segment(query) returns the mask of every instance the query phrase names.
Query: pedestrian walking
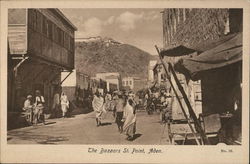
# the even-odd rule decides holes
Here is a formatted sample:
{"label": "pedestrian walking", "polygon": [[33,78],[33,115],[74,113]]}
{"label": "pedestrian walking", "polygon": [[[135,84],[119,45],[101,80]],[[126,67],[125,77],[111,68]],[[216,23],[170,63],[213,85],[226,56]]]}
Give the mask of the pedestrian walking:
{"label": "pedestrian walking", "polygon": [[124,132],[127,136],[127,140],[129,140],[130,141],[134,139],[134,137],[136,130],[136,118],[135,109],[135,105],[132,99],[128,99],[128,100],[124,109],[124,113],[123,117],[124,123],[123,128]]}
{"label": "pedestrian walking", "polygon": [[60,95],[58,90],[56,90],[56,91],[53,98],[52,113],[52,117],[56,117],[54,118],[58,117],[58,114],[60,110]]}
{"label": "pedestrian walking", "polygon": [[110,106],[111,110],[110,108],[111,112],[112,110],[113,116],[115,119],[115,114],[114,110],[115,112],[115,108],[118,98],[118,92],[113,92],[111,98],[111,102]]}
{"label": "pedestrian walking", "polygon": [[67,96],[64,92],[62,92],[60,100],[61,100],[61,108],[62,112],[62,116],[64,119],[69,108],[69,102]]}
{"label": "pedestrian walking", "polygon": [[123,123],[122,121],[124,109],[126,102],[125,104],[126,100],[125,95],[124,96],[120,93],[118,93],[118,99],[116,101],[114,110],[115,120],[116,124],[117,122],[118,130],[121,134],[123,130]]}
{"label": "pedestrian walking", "polygon": [[101,119],[103,111],[104,105],[103,107],[104,103],[104,100],[100,93],[99,94],[98,90],[94,96],[92,103],[93,109],[95,111],[96,115],[96,119],[97,127],[101,125]]}
{"label": "pedestrian walking", "polygon": [[[137,97],[135,95],[131,90],[128,95],[127,101],[130,100],[132,100],[135,111],[137,108],[137,103],[135,99]],[[126,101],[126,103],[127,103],[127,102]]]}
{"label": "pedestrian walking", "polygon": [[106,111],[110,111],[111,109],[111,104],[112,98],[110,93],[107,93],[105,97],[105,109]]}
{"label": "pedestrian walking", "polygon": [[26,119],[30,125],[33,123],[33,109],[34,107],[32,103],[32,95],[28,95],[26,100],[25,100],[23,108],[22,108],[26,117]]}
{"label": "pedestrian walking", "polygon": [[38,122],[40,121],[44,122],[42,123],[45,124],[45,120],[44,111],[45,105],[44,107],[45,103],[45,100],[43,96],[42,96],[40,91],[38,90],[35,91],[36,96],[35,101],[34,107],[35,105],[34,114],[34,122],[36,126]]}

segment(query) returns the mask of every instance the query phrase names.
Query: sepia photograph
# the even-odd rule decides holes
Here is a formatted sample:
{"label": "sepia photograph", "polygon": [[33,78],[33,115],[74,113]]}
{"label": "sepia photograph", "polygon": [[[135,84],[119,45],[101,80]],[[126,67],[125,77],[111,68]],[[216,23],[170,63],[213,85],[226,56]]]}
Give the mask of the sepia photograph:
{"label": "sepia photograph", "polygon": [[[243,42],[245,18],[244,7],[173,7],[165,5],[153,7],[85,7],[81,6],[72,8],[66,6],[48,7],[34,5],[29,7],[7,7],[6,12],[6,35],[3,34],[6,47],[6,54],[1,54],[6,57],[6,86],[1,85],[6,91],[4,95],[6,102],[2,101],[3,96],[1,92],[1,103],[5,103],[6,112],[1,114],[1,118],[6,118],[6,137],[1,137],[1,142],[6,142],[6,147],[17,146],[47,146],[57,149],[69,146],[84,146],[84,152],[90,155],[99,154],[147,154],[162,155],[170,148],[183,148],[187,146],[222,146],[217,152],[236,156],[236,150],[240,149],[247,143],[243,139],[247,134],[243,128],[247,126],[243,120],[243,114],[248,108],[244,107],[243,96],[246,78],[243,69],[249,77],[249,71],[244,63],[244,46],[250,46],[248,42]],[[4,76],[1,71],[1,78]]]}
{"label": "sepia photograph", "polygon": [[241,145],[241,95],[242,73],[242,33],[243,9],[199,9],[195,8],[129,9],[50,9],[30,8],[26,9],[8,9],[8,144],[15,144],[172,144],[176,145],[193,144],[203,145],[230,144]]}

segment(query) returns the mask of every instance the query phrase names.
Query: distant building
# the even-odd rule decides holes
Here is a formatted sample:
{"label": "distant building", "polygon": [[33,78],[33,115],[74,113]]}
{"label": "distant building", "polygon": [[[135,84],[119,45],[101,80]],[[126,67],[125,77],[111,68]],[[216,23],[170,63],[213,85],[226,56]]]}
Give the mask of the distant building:
{"label": "distant building", "polygon": [[162,84],[161,83],[165,81],[166,80],[165,76],[165,72],[162,64],[163,63],[157,62],[153,68],[154,83],[155,81],[158,86]]}
{"label": "distant building", "polygon": [[140,90],[143,89],[145,89],[146,85],[147,87],[148,82],[147,78],[134,77],[134,86],[133,90],[135,93]]}
{"label": "distant building", "polygon": [[154,80],[154,74],[153,70],[157,62],[157,60],[150,60],[148,66],[148,81],[153,82]]}
{"label": "distant building", "polygon": [[122,86],[125,87],[129,87],[132,91],[134,88],[134,77],[123,77],[122,80]]}
{"label": "distant building", "polygon": [[141,89],[142,89],[146,86],[147,86],[148,79],[147,81],[147,79],[143,79],[139,77],[123,77],[122,80],[122,84],[123,88],[132,90],[132,91],[136,92]]}
{"label": "distant building", "polygon": [[106,47],[109,47],[111,45],[119,45],[123,44],[123,43],[116,41],[111,38],[107,38],[107,37],[102,38],[101,36],[99,36],[95,37],[81,38],[76,38],[75,41],[78,42],[93,43],[99,42],[103,42]]}
{"label": "distant building", "polygon": [[[89,76],[86,74],[81,73],[75,70],[73,70],[73,71],[70,75],[66,72],[62,72],[61,75],[62,87],[62,91],[67,95],[69,100],[71,101],[76,99],[77,97],[75,96],[82,97],[83,99],[85,92],[84,94],[84,90],[86,92],[90,85],[90,76]],[[80,95],[76,94],[77,90],[79,90],[81,91]]]}
{"label": "distant building", "polygon": [[121,77],[119,73],[117,72],[105,72],[101,73],[96,73],[96,78],[99,79],[105,80],[107,83],[107,91],[110,92],[108,91],[120,90],[121,84]]}

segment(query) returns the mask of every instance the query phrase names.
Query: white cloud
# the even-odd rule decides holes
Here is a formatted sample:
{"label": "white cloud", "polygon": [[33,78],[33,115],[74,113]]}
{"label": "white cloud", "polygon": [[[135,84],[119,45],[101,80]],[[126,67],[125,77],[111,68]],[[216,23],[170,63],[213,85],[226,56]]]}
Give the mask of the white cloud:
{"label": "white cloud", "polygon": [[122,13],[118,16],[111,16],[109,17],[105,20],[101,20],[95,17],[92,17],[84,21],[84,17],[80,15],[76,18],[77,22],[75,23],[79,30],[76,34],[78,38],[79,37],[88,37],[97,36],[101,35],[107,26],[115,25],[119,27],[121,30],[125,31],[129,31],[135,29],[138,22],[143,21],[153,21],[161,16],[161,14],[155,11],[137,13],[129,12],[131,11],[127,11]]}
{"label": "white cloud", "polygon": [[105,22],[104,20],[104,25],[110,25],[114,23],[115,19],[115,17],[114,16],[110,16]]}
{"label": "white cloud", "polygon": [[153,16],[152,15],[152,20],[154,20],[160,17],[158,14]]}
{"label": "white cloud", "polygon": [[[114,24],[115,20],[115,16],[111,16],[106,20],[101,20],[95,17],[90,18],[85,21],[79,21],[83,19],[84,18],[79,17],[78,20],[79,20],[77,24],[80,30],[81,28],[82,30],[78,32],[77,33],[77,37],[81,37],[85,38],[86,37],[99,36],[103,31],[106,25],[107,26],[113,24]],[[83,22],[85,23],[80,23]]]}
{"label": "white cloud", "polygon": [[103,29],[103,22],[99,19],[95,17],[92,17],[87,20],[81,25],[80,25],[83,30],[82,31],[78,33],[78,37],[87,37],[96,36],[100,35]]}
{"label": "white cloud", "polygon": [[144,14],[143,12],[139,14],[135,14],[127,11],[123,13],[118,17],[117,18],[116,20],[119,24],[119,26],[122,30],[127,31],[134,29],[135,29],[136,25],[135,25],[137,21],[138,21],[143,18]]}
{"label": "white cloud", "polygon": [[160,17],[162,15],[160,13],[155,11],[151,11],[151,12],[145,14],[145,15],[144,19],[150,21],[152,21]]}

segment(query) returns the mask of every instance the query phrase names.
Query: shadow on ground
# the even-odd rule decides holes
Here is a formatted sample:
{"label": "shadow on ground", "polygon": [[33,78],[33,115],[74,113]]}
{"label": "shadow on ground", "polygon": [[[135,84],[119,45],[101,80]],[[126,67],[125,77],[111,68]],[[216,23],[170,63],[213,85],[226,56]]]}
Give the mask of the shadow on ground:
{"label": "shadow on ground", "polygon": [[45,125],[55,124],[57,122],[46,122]]}
{"label": "shadow on ground", "polygon": [[65,137],[58,136],[60,137],[49,137],[46,139],[42,141],[37,142],[37,143],[42,144],[57,144],[58,142],[67,141],[69,140]]}
{"label": "shadow on ground", "polygon": [[14,138],[17,137],[22,140],[31,141],[33,141],[39,144],[57,144],[59,142],[66,141],[70,140],[67,137],[59,136],[40,135],[35,134],[29,131],[11,131],[13,132],[8,132],[8,136],[9,135],[12,137],[8,137],[7,140],[8,141],[9,141]]}
{"label": "shadow on ground", "polygon": [[134,135],[133,139],[129,140],[132,141],[133,141],[142,136],[142,134],[138,133]]}
{"label": "shadow on ground", "polygon": [[111,125],[113,124],[109,122],[105,122],[100,125],[102,126],[106,126]]}

